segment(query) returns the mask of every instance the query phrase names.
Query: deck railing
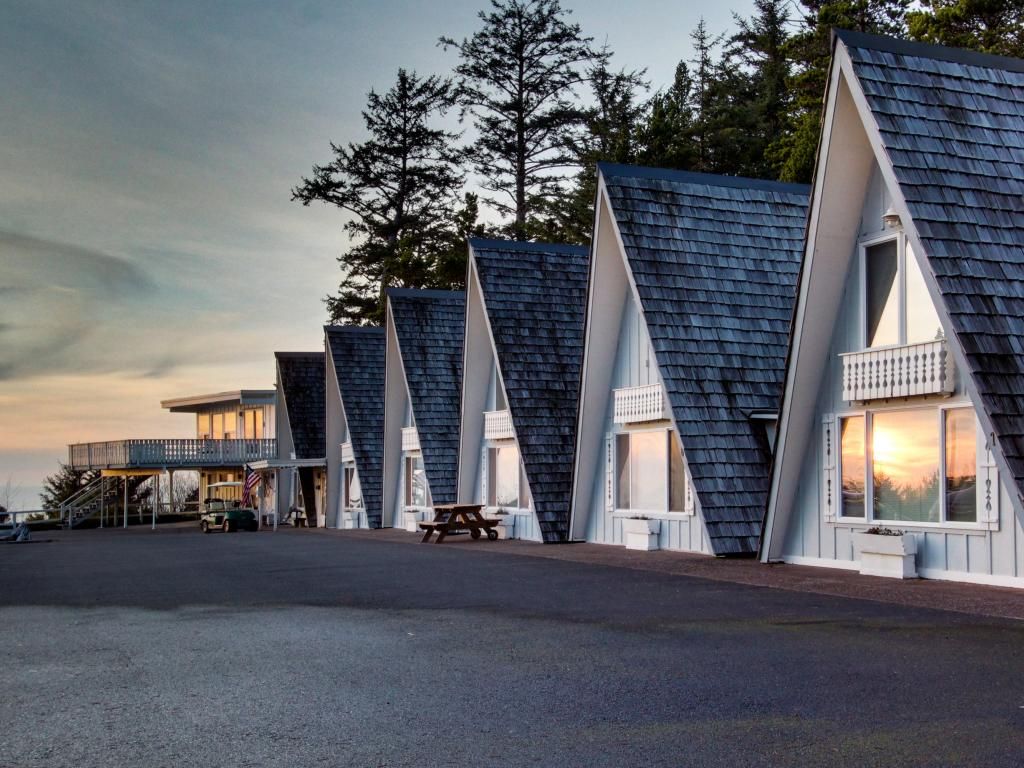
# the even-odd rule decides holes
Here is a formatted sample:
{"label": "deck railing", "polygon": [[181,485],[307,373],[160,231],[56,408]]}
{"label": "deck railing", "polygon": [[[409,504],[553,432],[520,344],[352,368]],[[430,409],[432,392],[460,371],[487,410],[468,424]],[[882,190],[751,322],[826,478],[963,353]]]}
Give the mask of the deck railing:
{"label": "deck railing", "polygon": [[955,389],[955,367],[945,339],[879,349],[840,354],[842,365],[842,396],[844,400],[852,402],[936,394],[951,394]]}
{"label": "deck railing", "polygon": [[662,384],[647,385],[614,389],[614,406],[613,411],[615,424],[623,424],[662,420],[670,417]]}
{"label": "deck railing", "polygon": [[508,409],[497,411],[484,411],[484,438],[490,440],[496,440],[514,438],[512,420]]}
{"label": "deck railing", "polygon": [[420,444],[418,434],[416,427],[406,427],[402,429],[402,450],[405,452],[411,452],[420,450]]}
{"label": "deck railing", "polygon": [[227,440],[205,439],[136,439],[69,445],[69,463],[74,470],[98,469],[165,468],[170,467],[195,468],[225,466],[239,466],[252,461],[275,458],[277,454],[277,441],[273,439],[237,439]]}

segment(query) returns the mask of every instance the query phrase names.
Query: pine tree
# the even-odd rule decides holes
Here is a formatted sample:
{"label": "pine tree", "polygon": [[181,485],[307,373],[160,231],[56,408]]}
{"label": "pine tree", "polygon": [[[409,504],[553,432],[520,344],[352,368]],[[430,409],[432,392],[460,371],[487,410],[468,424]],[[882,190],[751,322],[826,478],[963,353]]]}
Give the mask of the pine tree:
{"label": "pine tree", "polygon": [[587,70],[593,103],[585,112],[585,130],[570,140],[568,147],[576,163],[581,169],[575,176],[572,189],[548,203],[530,231],[531,237],[547,242],[562,242],[587,245],[591,237],[596,193],[596,166],[598,162],[636,163],[641,149],[641,129],[646,121],[647,105],[640,96],[650,88],[643,71],[610,68],[612,52],[604,46],[599,59]]}
{"label": "pine tree", "polygon": [[434,247],[444,239],[443,229],[451,219],[463,178],[459,165],[463,158],[456,145],[458,135],[433,124],[455,104],[451,81],[434,76],[424,78],[400,68],[395,83],[384,95],[371,91],[362,117],[370,138],[360,144],[331,145],[335,159],[325,166],[314,166],[313,175],[294,188],[291,196],[305,205],[317,201],[337,207],[355,216],[344,227],[354,245],[338,258],[344,274],[338,293],[325,299],[331,323],[379,324],[383,318],[384,292],[388,286],[420,287],[436,283],[439,256]]}
{"label": "pine tree", "polygon": [[803,30],[791,37],[787,44],[787,54],[795,67],[788,83],[794,100],[791,112],[791,129],[774,142],[769,151],[771,162],[778,169],[780,178],[785,181],[810,182],[813,171],[821,127],[822,108],[831,58],[831,29],[836,28],[905,38],[905,14],[911,0],[801,0],[805,10],[802,21]]}
{"label": "pine tree", "polygon": [[94,470],[83,471],[75,470],[68,464],[60,463],[58,471],[44,478],[43,488],[40,494],[41,505],[44,510],[58,510],[61,504],[98,477],[98,472]]}
{"label": "pine tree", "polygon": [[460,60],[454,71],[458,79],[458,96],[463,116],[471,115],[478,137],[472,147],[473,166],[489,196],[485,201],[500,214],[511,219],[505,230],[516,240],[528,239],[532,222],[539,208],[559,194],[566,174],[576,163],[567,147],[573,134],[581,129],[585,116],[575,92],[587,80],[587,66],[601,55],[591,47],[592,38],[584,37],[579,25],[567,21],[568,13],[557,0],[491,0],[491,10],[478,13],[483,26],[471,37],[460,42],[442,36],[440,45],[458,50]]}
{"label": "pine tree", "polygon": [[786,56],[786,49],[789,36],[786,27],[789,21],[788,0],[754,0],[754,14],[748,19],[734,15],[738,30],[730,39],[728,55],[738,61],[749,75],[749,84],[746,98],[737,111],[743,114],[748,128],[746,155],[742,175],[759,178],[775,178],[777,171],[767,153],[768,147],[781,136],[791,132],[790,113],[792,98],[788,85],[792,66]]}
{"label": "pine tree", "polygon": [[639,129],[639,162],[647,166],[683,170],[695,168],[697,160],[697,152],[693,136],[696,117],[692,104],[693,81],[686,63],[681,61],[676,68],[672,86],[653,95],[649,103],[646,123]]}
{"label": "pine tree", "polygon": [[976,50],[994,54],[1018,57],[1024,57],[1024,0],[920,0],[919,9],[907,12],[908,26],[910,37],[917,40]]}

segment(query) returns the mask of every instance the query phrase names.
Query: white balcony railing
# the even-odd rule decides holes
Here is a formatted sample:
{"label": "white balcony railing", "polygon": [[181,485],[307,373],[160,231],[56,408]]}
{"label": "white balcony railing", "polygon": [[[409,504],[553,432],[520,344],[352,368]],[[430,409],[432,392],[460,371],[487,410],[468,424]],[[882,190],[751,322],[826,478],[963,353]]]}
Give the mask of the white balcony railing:
{"label": "white balcony railing", "polygon": [[623,424],[663,420],[671,416],[661,383],[650,385],[613,389],[614,398],[613,415],[615,424]]}
{"label": "white balcony railing", "polygon": [[402,452],[411,452],[420,450],[420,444],[418,434],[416,427],[404,427],[402,430]]}
{"label": "white balcony railing", "polygon": [[69,445],[69,462],[74,470],[115,468],[119,469],[142,468],[194,468],[240,466],[248,462],[277,457],[277,441],[273,439],[236,439],[228,440],[206,439],[137,439]]}
{"label": "white balcony railing", "polygon": [[496,440],[513,438],[514,434],[511,416],[508,410],[502,410],[498,411],[490,411],[484,412],[484,438],[490,440]]}
{"label": "white balcony railing", "polygon": [[955,388],[955,367],[945,339],[921,343],[841,354],[842,368],[842,396],[844,400],[852,402],[936,394],[951,394]]}
{"label": "white balcony railing", "polygon": [[349,463],[354,461],[354,454],[351,442],[345,442],[340,445],[340,451],[341,461],[344,463]]}

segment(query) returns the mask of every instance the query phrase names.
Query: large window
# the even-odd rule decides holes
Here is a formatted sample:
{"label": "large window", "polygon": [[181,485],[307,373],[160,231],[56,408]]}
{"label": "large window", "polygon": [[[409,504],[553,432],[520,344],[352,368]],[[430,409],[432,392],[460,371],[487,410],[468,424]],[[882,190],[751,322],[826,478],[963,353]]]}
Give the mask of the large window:
{"label": "large window", "polygon": [[208,413],[197,413],[197,438],[202,439],[208,439],[212,437],[211,415]]}
{"label": "large window", "polygon": [[246,439],[263,439],[263,413],[262,409],[247,409],[242,412],[243,416],[243,437]]}
{"label": "large window", "polygon": [[520,456],[517,446],[513,443],[509,443],[488,448],[488,480],[487,488],[488,494],[487,505],[493,507],[525,508],[529,502],[520,498]]}
{"label": "large window", "polygon": [[615,444],[616,488],[616,508],[623,510],[654,511],[685,511],[686,476],[681,448],[673,430],[661,430],[621,433],[616,436]]}
{"label": "large window", "polygon": [[973,408],[923,409],[877,411],[840,419],[840,479],[842,492],[840,513],[841,517],[890,522],[927,523],[973,523],[977,521],[976,466],[977,428]]}
{"label": "large window", "polygon": [[414,507],[424,507],[429,506],[427,484],[422,455],[417,454],[405,456],[405,506]]}
{"label": "large window", "polygon": [[933,340],[941,336],[941,326],[916,258],[901,234],[891,238],[866,244],[863,249],[864,295],[864,345],[869,348],[908,344]]}

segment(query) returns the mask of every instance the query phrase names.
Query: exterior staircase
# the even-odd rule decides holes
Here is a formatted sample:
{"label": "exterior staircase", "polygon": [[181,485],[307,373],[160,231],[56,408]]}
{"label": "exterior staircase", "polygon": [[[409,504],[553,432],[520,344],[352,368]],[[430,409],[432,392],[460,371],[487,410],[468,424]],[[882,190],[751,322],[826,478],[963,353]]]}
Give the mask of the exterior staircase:
{"label": "exterior staircase", "polygon": [[95,518],[104,506],[109,510],[113,508],[118,504],[119,494],[117,483],[112,483],[104,490],[103,477],[98,477],[63,502],[60,507],[60,516],[62,528],[75,528]]}

